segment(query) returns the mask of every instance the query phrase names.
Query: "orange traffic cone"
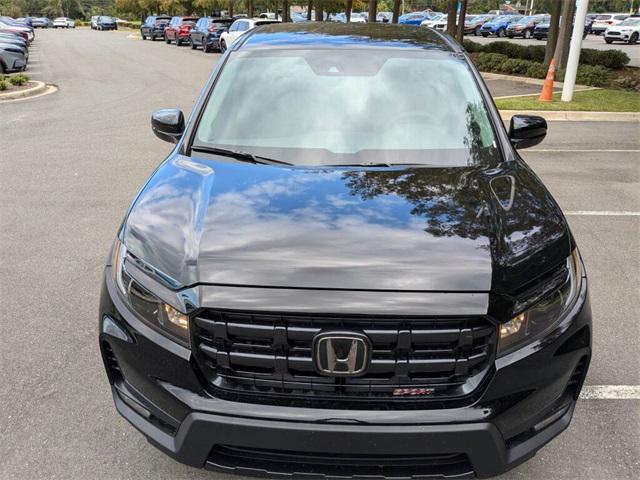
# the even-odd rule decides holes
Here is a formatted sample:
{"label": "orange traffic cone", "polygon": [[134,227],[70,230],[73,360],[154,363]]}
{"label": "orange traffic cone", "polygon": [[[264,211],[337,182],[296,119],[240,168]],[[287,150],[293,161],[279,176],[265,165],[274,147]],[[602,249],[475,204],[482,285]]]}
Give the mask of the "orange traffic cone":
{"label": "orange traffic cone", "polygon": [[539,101],[548,102],[553,101],[553,96],[554,80],[556,68],[556,59],[552,57],[544,83],[542,91],[539,97]]}

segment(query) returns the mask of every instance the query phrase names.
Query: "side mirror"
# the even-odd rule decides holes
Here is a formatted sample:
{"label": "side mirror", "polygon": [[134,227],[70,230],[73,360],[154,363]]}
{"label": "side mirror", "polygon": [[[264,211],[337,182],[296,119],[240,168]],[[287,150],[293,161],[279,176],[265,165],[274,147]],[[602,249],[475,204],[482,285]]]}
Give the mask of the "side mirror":
{"label": "side mirror", "polygon": [[545,119],[539,116],[523,115],[516,115],[511,118],[509,132],[509,138],[512,145],[517,149],[524,149],[539,144],[545,137],[547,133],[547,123]]}
{"label": "side mirror", "polygon": [[184,116],[182,111],[178,109],[164,109],[153,112],[151,122],[153,133],[162,140],[172,143],[177,143],[184,132],[185,126]]}

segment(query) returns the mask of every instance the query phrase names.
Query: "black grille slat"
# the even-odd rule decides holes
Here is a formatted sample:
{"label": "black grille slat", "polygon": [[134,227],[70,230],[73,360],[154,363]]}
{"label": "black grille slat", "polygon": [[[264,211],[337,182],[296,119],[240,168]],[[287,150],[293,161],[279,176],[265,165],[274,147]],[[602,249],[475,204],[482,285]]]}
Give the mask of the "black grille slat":
{"label": "black grille slat", "polygon": [[[206,310],[194,319],[193,340],[196,356],[209,389],[216,395],[238,394],[255,396],[252,400],[259,403],[273,403],[285,399],[329,399],[334,402],[357,400],[394,401],[401,400],[420,401],[466,397],[479,385],[488,371],[494,354],[497,330],[485,317],[457,318],[303,315],[275,314]],[[367,370],[362,377],[335,378],[318,375],[314,364],[312,346],[314,337],[324,331],[343,331],[364,333],[372,343],[372,358]],[[425,389],[425,397],[405,399],[395,389]]]}

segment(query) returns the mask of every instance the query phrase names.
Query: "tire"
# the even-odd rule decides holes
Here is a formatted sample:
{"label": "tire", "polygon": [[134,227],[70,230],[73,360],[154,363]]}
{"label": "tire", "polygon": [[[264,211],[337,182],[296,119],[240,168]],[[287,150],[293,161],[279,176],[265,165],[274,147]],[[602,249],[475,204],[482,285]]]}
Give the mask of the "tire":
{"label": "tire", "polygon": [[182,44],[182,42],[176,33],[175,41],[175,45],[178,47],[180,47]]}
{"label": "tire", "polygon": [[499,29],[496,33],[496,35],[498,38],[502,38],[504,37],[505,33],[503,29]]}
{"label": "tire", "polygon": [[202,49],[204,53],[209,53],[211,50],[209,44],[205,41],[203,41]]}
{"label": "tire", "polygon": [[489,37],[488,36],[488,34],[484,33],[482,33],[482,37],[485,38]]}
{"label": "tire", "polygon": [[145,34],[143,33],[141,33],[141,36],[143,41],[147,40],[147,38]]}
{"label": "tire", "polygon": [[605,42],[608,44],[612,44],[613,40],[611,39],[605,38]]}
{"label": "tire", "polygon": [[166,34],[164,36],[164,40],[165,44],[170,44],[171,42]]}
{"label": "tire", "polygon": [[480,29],[480,27],[477,27],[474,31],[473,33],[475,37],[476,36],[480,35],[479,31]]}
{"label": "tire", "polygon": [[153,43],[156,39],[155,37],[152,33],[150,36],[150,39]]}
{"label": "tire", "polygon": [[637,43],[638,42],[639,34],[638,32],[634,32],[631,36],[628,42],[628,44],[632,45]]}
{"label": "tire", "polygon": [[197,48],[197,46],[194,42],[193,38],[191,38],[190,45],[192,50],[198,49]]}
{"label": "tire", "polygon": [[600,31],[596,31],[595,33],[594,31],[595,35],[599,36],[601,33]]}
{"label": "tire", "polygon": [[6,71],[6,70],[3,63],[1,61],[0,64],[0,74],[4,74]]}
{"label": "tire", "polygon": [[227,50],[227,47],[226,43],[224,39],[221,39],[220,42],[220,52],[223,53]]}
{"label": "tire", "polygon": [[513,39],[514,37],[514,35],[508,35],[506,36],[510,39]]}

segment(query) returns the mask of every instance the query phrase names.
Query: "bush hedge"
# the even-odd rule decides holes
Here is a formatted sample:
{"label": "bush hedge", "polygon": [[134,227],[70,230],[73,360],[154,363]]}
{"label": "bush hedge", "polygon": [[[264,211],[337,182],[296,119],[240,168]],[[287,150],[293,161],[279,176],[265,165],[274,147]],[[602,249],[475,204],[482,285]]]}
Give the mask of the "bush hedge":
{"label": "bush hedge", "polygon": [[[505,55],[512,59],[517,59],[528,60],[536,62],[543,62],[545,54],[545,46],[531,45],[522,45],[512,42],[502,41],[492,42],[484,45],[465,39],[463,43],[464,48],[470,53],[492,53]],[[611,69],[620,69],[625,67],[629,63],[630,59],[626,53],[620,50],[608,50],[582,49],[581,52],[579,63],[583,65],[600,66]]]}
{"label": "bush hedge", "polygon": [[29,79],[27,75],[20,73],[12,75],[8,77],[8,79],[11,84],[15,86],[21,86],[27,83],[28,79]]}
{"label": "bush hedge", "polygon": [[[529,60],[525,60],[516,58],[511,58],[505,54],[497,53],[475,53],[470,56],[479,70],[487,72],[522,75],[533,78],[542,79],[546,77],[547,69],[542,63]],[[583,65],[579,65],[576,77],[576,83],[583,85],[599,87],[607,85],[609,80],[609,71],[602,66]],[[556,80],[561,81],[564,79],[564,71],[560,70],[556,72]]]}
{"label": "bush hedge", "polygon": [[0,91],[3,91],[8,89],[9,87],[9,82],[6,80],[2,78],[0,78]]}

